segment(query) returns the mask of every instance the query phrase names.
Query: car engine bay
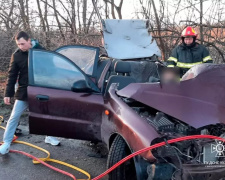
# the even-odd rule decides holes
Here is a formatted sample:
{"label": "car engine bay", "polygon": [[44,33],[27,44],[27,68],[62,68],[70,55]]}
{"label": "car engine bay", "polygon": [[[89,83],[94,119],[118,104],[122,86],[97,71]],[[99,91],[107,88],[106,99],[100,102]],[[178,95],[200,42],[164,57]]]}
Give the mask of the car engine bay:
{"label": "car engine bay", "polygon": [[[171,145],[168,144],[165,146],[152,150],[152,154],[156,159],[156,161],[147,167],[148,180],[168,180],[172,179],[181,180],[198,179],[202,178],[208,180],[223,180],[225,175],[225,158],[224,154],[225,148],[223,142],[218,142],[214,140],[196,139],[198,140],[191,140],[179,142],[175,143]],[[199,128],[194,128],[182,121],[165,114],[132,99],[126,98],[121,99],[129,106],[141,117],[159,133],[159,137],[153,140],[150,145],[153,145],[162,142],[167,142],[168,140],[184,136],[195,135],[212,135],[220,137],[225,137],[225,124],[215,124],[209,125]],[[220,168],[216,172],[221,172],[216,174],[215,168]]]}

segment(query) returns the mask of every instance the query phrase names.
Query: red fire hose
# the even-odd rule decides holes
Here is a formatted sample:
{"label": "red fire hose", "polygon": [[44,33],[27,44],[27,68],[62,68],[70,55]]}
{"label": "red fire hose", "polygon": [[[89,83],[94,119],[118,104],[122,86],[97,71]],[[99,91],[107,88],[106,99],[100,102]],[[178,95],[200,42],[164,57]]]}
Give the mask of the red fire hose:
{"label": "red fire hose", "polygon": [[[96,177],[91,180],[98,180],[110,173],[112,171],[119,166],[125,162],[130,159],[147,151],[152,150],[159,147],[166,145],[166,142],[162,142],[153,145],[149,147],[145,148],[133,153],[126,157],[121,160],[114,165],[103,173]],[[187,140],[196,139],[212,139],[219,140],[225,142],[225,139],[220,137],[209,135],[193,135],[191,136],[180,137],[178,138],[172,139],[167,141],[168,144],[174,143]],[[76,180],[76,177],[73,175],[67,172],[50,165],[40,159],[25,152],[14,150],[10,150],[10,152],[19,153],[27,156],[50,168],[54,170],[70,177],[74,180]],[[15,136],[14,141],[18,138],[16,137]],[[89,178],[90,180],[90,175]]]}
{"label": "red fire hose", "polygon": [[[128,156],[124,158],[114,165],[109,169],[103,173],[96,177],[91,180],[98,180],[102,178],[103,177],[108,174],[116,168],[122,164],[126,161],[144,152],[155,149],[156,148],[166,145],[166,142],[160,142],[162,143],[158,143],[149,147],[145,148],[133,153]],[[169,144],[181,141],[189,140],[194,139],[214,139],[222,141],[225,141],[225,139],[224,139],[220,137],[209,135],[194,135],[190,136],[180,137],[179,138],[168,140],[167,143]]]}
{"label": "red fire hose", "polygon": [[42,164],[51,169],[65,175],[70,177],[74,180],[77,180],[75,176],[70,173],[67,172],[53,166],[52,166],[36,157],[28,153],[22,151],[14,150],[10,150],[10,152],[12,152],[22,154],[33,159],[33,160],[37,161]]}

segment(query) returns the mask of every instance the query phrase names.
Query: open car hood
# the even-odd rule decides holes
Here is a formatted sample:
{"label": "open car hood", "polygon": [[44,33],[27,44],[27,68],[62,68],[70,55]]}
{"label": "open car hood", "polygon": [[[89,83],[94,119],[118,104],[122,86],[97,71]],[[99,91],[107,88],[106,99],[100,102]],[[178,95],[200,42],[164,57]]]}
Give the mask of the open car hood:
{"label": "open car hood", "polygon": [[181,81],[180,84],[164,84],[161,88],[159,83],[149,84],[151,83],[135,83],[128,86],[117,92],[118,95],[124,97],[131,98],[165,113],[182,121],[196,128],[211,124],[221,123],[225,123],[225,64],[215,65],[203,64],[195,67],[188,72],[187,72],[185,81]]}
{"label": "open car hood", "polygon": [[102,28],[104,39],[104,46],[107,52],[109,57],[113,58],[122,59],[133,59],[137,58],[150,57],[154,55],[161,56],[160,51],[156,43],[156,42],[148,32],[148,21],[146,20],[122,20],[108,19],[102,21]]}

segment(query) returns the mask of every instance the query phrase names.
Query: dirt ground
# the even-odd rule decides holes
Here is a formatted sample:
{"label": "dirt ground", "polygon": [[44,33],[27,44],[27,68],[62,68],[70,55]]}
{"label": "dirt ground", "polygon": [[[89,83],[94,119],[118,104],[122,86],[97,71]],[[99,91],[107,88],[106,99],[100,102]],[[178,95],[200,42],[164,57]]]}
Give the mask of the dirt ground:
{"label": "dirt ground", "polygon": [[[18,140],[29,142],[36,145],[41,147],[47,150],[51,153],[51,158],[66,162],[76,166],[90,173],[91,177],[95,177],[100,174],[106,170],[106,166],[107,150],[103,144],[98,144],[96,145],[86,141],[75,140],[71,139],[59,138],[61,142],[60,146],[53,146],[44,143],[44,136],[29,134],[28,121],[28,111],[21,118],[19,128],[22,129],[22,134],[20,135]],[[36,165],[33,164],[31,159],[25,156],[19,154],[13,153],[8,154],[4,156],[0,155],[0,179],[9,180],[34,180],[38,179],[53,180],[60,180],[73,179],[52,170],[40,164]],[[8,106],[4,105],[3,100],[3,94],[5,82],[5,73],[0,73],[0,115],[4,117],[5,121],[9,118],[12,106]],[[33,155],[37,157],[44,157],[47,155],[38,150],[31,148],[21,144],[13,143],[11,149],[19,150],[24,151]],[[87,177],[72,169],[53,163],[48,163],[50,164],[75,175],[78,179]],[[0,141],[2,141],[4,131],[0,128]],[[5,122],[0,125],[6,126]],[[107,176],[102,180],[107,179]]]}

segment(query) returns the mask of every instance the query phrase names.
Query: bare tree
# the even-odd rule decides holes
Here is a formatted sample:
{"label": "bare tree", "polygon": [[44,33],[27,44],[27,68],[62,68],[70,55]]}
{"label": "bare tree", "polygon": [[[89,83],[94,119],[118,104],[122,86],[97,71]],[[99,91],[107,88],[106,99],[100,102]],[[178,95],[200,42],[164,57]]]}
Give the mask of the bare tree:
{"label": "bare tree", "polygon": [[40,2],[39,0],[36,0],[38,9],[41,27],[41,28],[43,31],[44,38],[45,40],[45,44],[46,48],[50,47],[50,41],[48,37],[49,33],[49,26],[47,18],[47,11],[46,7],[47,7],[45,3],[45,7],[44,11],[45,10],[44,14],[43,14],[41,9]]}
{"label": "bare tree", "polygon": [[118,15],[119,19],[122,19],[122,10],[123,0],[120,0],[119,5],[117,6],[114,1],[115,0],[104,0],[105,4],[106,2],[106,6],[107,8],[107,3],[110,3],[111,5],[111,10],[112,18],[115,19],[116,19],[115,10],[115,8]]}
{"label": "bare tree", "polygon": [[87,14],[87,0],[83,0],[83,13],[82,11],[83,19],[83,23],[84,31],[86,31],[86,27],[87,23],[86,25],[87,18],[86,16]]}
{"label": "bare tree", "polygon": [[2,5],[0,7],[0,18],[2,22],[1,24],[4,24],[4,26],[6,29],[6,31],[12,35],[12,31],[16,25],[17,26],[18,26],[17,19],[14,13],[15,7],[15,1],[13,0],[9,1],[11,2],[7,1],[2,1]]}
{"label": "bare tree", "polygon": [[58,15],[58,11],[56,9],[56,5],[55,0],[52,0],[53,4],[53,8],[55,17],[57,22],[60,33],[61,36],[63,40],[65,40],[65,36],[63,32],[61,22],[59,20]]}
{"label": "bare tree", "polygon": [[141,17],[149,19],[150,25],[150,29],[149,31],[157,41],[162,53],[163,59],[166,60],[170,54],[172,50],[180,41],[180,35],[183,29],[188,26],[193,26],[199,34],[197,40],[208,47],[215,62],[225,62],[224,55],[225,49],[223,45],[225,45],[223,38],[224,36],[224,29],[225,21],[220,19],[225,15],[222,9],[225,7],[225,2],[218,0],[211,2],[211,6],[207,8],[203,8],[205,1],[201,0],[198,1],[194,0],[178,0],[171,2],[164,0],[157,1],[157,3],[153,0],[139,0],[141,7],[141,12],[135,14],[139,17]]}
{"label": "bare tree", "polygon": [[26,0],[26,2],[23,0],[18,0],[20,8],[20,10],[21,18],[23,22],[23,26],[26,31],[30,34],[31,34],[31,30],[29,20],[29,9],[28,11],[29,7],[28,4],[29,0]]}
{"label": "bare tree", "polygon": [[[152,0],[152,4],[154,12],[157,25],[157,31],[158,29],[157,34],[159,38],[160,46],[162,54],[162,57],[164,60],[165,56],[165,48],[164,43],[162,38],[163,38],[161,35],[161,25],[159,17],[156,9],[154,0]],[[161,18],[162,21],[163,17],[163,15]]]}

